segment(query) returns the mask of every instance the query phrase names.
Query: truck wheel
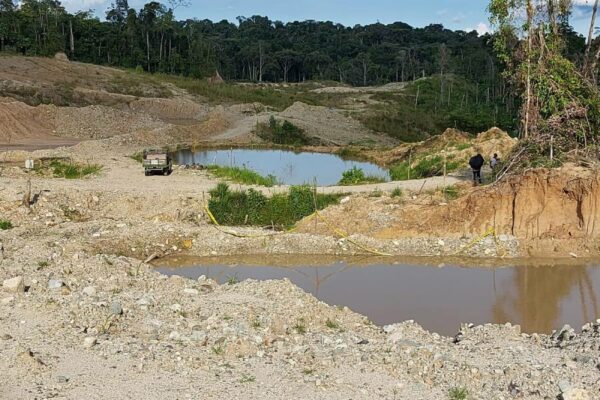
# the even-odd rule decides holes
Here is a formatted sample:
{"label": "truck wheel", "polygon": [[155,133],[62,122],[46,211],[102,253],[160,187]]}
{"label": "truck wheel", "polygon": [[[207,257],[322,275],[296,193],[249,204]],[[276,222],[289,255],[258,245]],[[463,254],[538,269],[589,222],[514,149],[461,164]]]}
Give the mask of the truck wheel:
{"label": "truck wheel", "polygon": [[149,171],[144,171],[145,176],[149,176]]}

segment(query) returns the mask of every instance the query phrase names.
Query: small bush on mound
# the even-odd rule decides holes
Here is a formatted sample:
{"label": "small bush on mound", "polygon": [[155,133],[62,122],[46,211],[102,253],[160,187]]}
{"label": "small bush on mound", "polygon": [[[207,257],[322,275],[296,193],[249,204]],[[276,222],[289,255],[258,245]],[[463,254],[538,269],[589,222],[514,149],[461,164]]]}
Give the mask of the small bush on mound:
{"label": "small bush on mound", "polygon": [[360,168],[355,166],[348,170],[342,173],[342,178],[338,184],[344,186],[358,185],[362,184],[375,183],[381,183],[386,181],[381,178],[375,176],[371,176],[365,175],[364,171]]}
{"label": "small bush on mound", "polygon": [[207,168],[212,174],[219,178],[227,179],[237,183],[240,183],[250,185],[257,185],[271,187],[278,184],[276,176],[270,175],[265,177],[253,171],[246,168],[230,167],[225,167],[214,165],[207,166]]}
{"label": "small bush on mound", "polygon": [[11,222],[7,220],[0,219],[0,230],[7,230],[13,228],[13,226]]}
{"label": "small bush on mound", "polygon": [[310,144],[310,139],[305,135],[303,130],[286,120],[282,122],[277,121],[272,115],[268,123],[269,124],[257,124],[256,133],[261,139],[274,143],[274,144],[300,146]]}
{"label": "small bush on mound", "polygon": [[83,164],[67,163],[60,161],[54,161],[50,164],[50,168],[51,168],[55,177],[60,177],[68,179],[77,179],[82,178],[86,176],[98,173],[102,168],[100,165],[92,164]]}
{"label": "small bush on mound", "polygon": [[303,218],[313,213],[315,209],[320,210],[332,204],[337,203],[341,195],[335,194],[316,194],[314,188],[307,186],[292,186],[287,193],[276,194],[271,197],[266,196],[260,192],[252,189],[244,191],[231,191],[227,183],[220,183],[210,193],[209,209],[219,223],[223,225],[238,226],[244,225],[257,226],[272,226],[278,229],[289,228]]}

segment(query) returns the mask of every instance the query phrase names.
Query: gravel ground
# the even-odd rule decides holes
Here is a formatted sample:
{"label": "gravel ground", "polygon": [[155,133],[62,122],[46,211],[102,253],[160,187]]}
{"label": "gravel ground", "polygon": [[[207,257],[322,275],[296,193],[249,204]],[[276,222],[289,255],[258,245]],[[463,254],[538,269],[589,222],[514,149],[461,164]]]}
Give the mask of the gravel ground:
{"label": "gravel ground", "polygon": [[[453,339],[427,332],[411,321],[383,328],[348,309],[328,306],[286,281],[246,282],[220,286],[208,279],[191,280],[159,275],[143,260],[170,254],[212,255],[235,254],[326,254],[349,255],[365,252],[349,241],[323,232],[313,233],[306,227],[299,233],[257,238],[236,238],[210,227],[202,209],[207,199],[202,194],[216,182],[201,171],[179,170],[172,176],[144,179],[138,165],[127,157],[131,149],[108,141],[83,143],[69,150],[47,151],[38,154],[63,154],[100,163],[105,167],[100,177],[71,181],[38,177],[32,179],[33,206],[21,205],[29,176],[14,166],[4,167],[0,179],[0,216],[13,222],[14,227],[0,233],[0,398],[13,399],[113,399],[257,398],[264,399],[457,399],[463,388],[470,399],[592,399],[600,397],[600,322],[587,325],[581,335],[567,327],[551,336],[521,334],[519,327],[490,325],[474,327],[467,325]],[[483,239],[471,247],[474,238],[407,238],[383,240],[357,234],[351,239],[373,249],[404,255],[450,255],[468,247],[468,255],[493,257],[498,249],[495,241]],[[509,236],[500,238],[512,256],[518,253],[519,241]],[[388,201],[385,197],[373,199],[367,194],[350,195],[345,202]],[[385,224],[385,214],[372,214],[371,224]],[[259,230],[237,228],[236,232],[265,233]]]}

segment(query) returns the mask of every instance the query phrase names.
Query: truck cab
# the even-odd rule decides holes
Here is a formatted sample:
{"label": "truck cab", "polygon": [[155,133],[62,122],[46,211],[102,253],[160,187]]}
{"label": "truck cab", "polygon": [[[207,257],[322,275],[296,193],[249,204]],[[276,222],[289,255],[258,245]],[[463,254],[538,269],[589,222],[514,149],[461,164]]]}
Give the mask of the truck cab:
{"label": "truck cab", "polygon": [[172,171],[172,160],[168,153],[164,150],[148,149],[149,150],[144,150],[142,163],[143,163],[145,173],[146,177],[155,173],[159,173],[163,175],[169,175]]}

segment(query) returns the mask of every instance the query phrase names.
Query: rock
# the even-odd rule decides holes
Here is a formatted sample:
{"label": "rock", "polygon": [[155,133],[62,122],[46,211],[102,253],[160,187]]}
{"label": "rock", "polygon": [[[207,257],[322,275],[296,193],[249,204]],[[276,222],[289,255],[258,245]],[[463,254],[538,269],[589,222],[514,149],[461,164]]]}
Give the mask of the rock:
{"label": "rock", "polygon": [[4,288],[10,292],[16,293],[20,293],[24,292],[24,281],[22,276],[18,276],[13,278],[9,279],[3,281],[3,288]]}
{"label": "rock", "polygon": [[349,202],[350,201],[350,197],[346,196],[348,197],[345,197],[340,200],[340,204],[345,204]]}
{"label": "rock", "polygon": [[121,315],[123,314],[123,310],[122,306],[119,302],[115,301],[113,301],[110,306],[110,310],[111,314],[116,315]]}
{"label": "rock", "polygon": [[201,331],[193,331],[189,338],[193,341],[205,342],[207,336],[206,333],[205,333]]}
{"label": "rock", "polygon": [[591,400],[591,398],[589,394],[586,390],[575,388],[573,389],[569,389],[562,393],[561,398],[562,396],[562,400]]}
{"label": "rock", "polygon": [[62,280],[58,279],[52,279],[48,281],[48,289],[55,290],[61,289],[63,287],[64,283]]}
{"label": "rock", "polygon": [[200,292],[196,289],[191,288],[187,288],[183,290],[184,295],[185,294],[192,295],[198,295],[199,293]]}
{"label": "rock", "polygon": [[0,339],[3,340],[8,340],[12,339],[12,336],[10,334],[4,333],[0,335]]}
{"label": "rock", "polygon": [[176,331],[171,331],[169,335],[169,340],[173,340],[176,341],[180,339],[181,337],[180,333]]}
{"label": "rock", "polygon": [[82,291],[82,293],[88,296],[92,296],[96,295],[96,289],[92,286],[86,286]]}
{"label": "rock", "polygon": [[8,305],[13,302],[15,298],[12,296],[4,298],[0,301],[1,306],[2,305]]}
{"label": "rock", "polygon": [[57,381],[60,383],[64,384],[69,382],[69,378],[61,375],[57,377]]}
{"label": "rock", "polygon": [[97,341],[95,337],[86,337],[83,342],[84,349],[85,348],[91,348],[96,345]]}

